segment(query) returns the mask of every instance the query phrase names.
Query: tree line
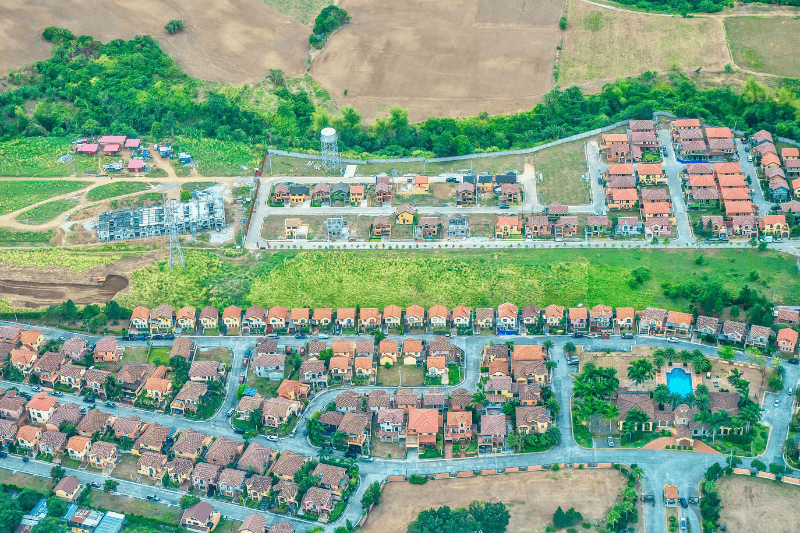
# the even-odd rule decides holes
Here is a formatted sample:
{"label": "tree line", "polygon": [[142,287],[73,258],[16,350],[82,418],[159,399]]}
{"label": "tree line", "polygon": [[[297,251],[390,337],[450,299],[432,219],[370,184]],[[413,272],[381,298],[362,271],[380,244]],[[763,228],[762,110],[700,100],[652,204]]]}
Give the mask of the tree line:
{"label": "tree line", "polygon": [[[535,108],[515,113],[491,116],[484,112],[469,118],[430,118],[418,124],[409,123],[408,110],[395,106],[388,115],[368,124],[354,108],[345,108],[332,117],[304,91],[275,84],[276,105],[272,111],[252,106],[253,87],[213,85],[188,77],[150,36],[138,36],[128,41],[117,39],[104,44],[88,36],[75,36],[67,30],[50,27],[43,36],[54,43],[52,57],[9,75],[10,89],[0,95],[0,107],[6,120],[0,122],[0,139],[47,135],[90,135],[108,133],[142,136],[150,134],[157,140],[171,134],[255,143],[282,149],[305,150],[319,148],[318,132],[329,125],[337,129],[342,153],[352,156],[400,157],[422,155],[448,156],[530,147],[627,119],[650,119],[655,110],[665,110],[680,116],[697,117],[710,124],[724,124],[751,131],[765,129],[778,135],[800,139],[800,81],[784,79],[773,95],[750,78],[740,94],[729,87],[702,90],[680,72],[661,77],[652,72],[606,84],[598,94],[586,95],[577,87],[553,89]],[[328,13],[320,22],[323,28],[344,21],[340,13]],[[33,113],[26,111],[26,103],[36,101]]]}

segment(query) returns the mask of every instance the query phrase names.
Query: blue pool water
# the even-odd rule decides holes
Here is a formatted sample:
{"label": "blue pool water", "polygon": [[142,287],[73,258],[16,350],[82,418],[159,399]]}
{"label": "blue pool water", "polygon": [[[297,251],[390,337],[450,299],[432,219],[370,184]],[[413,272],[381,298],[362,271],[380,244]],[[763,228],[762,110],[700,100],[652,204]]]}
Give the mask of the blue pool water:
{"label": "blue pool water", "polygon": [[666,373],[667,386],[671,393],[677,393],[683,396],[693,392],[692,381],[691,375],[681,368],[674,368]]}

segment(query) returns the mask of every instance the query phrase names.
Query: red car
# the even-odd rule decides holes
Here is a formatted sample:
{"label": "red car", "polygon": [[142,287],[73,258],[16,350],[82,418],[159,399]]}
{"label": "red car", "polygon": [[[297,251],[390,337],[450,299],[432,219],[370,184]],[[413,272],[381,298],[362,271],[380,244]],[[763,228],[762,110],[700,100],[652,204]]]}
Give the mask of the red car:
{"label": "red car", "polygon": [[602,333],[601,335],[601,339],[610,339],[610,335],[606,333]]}

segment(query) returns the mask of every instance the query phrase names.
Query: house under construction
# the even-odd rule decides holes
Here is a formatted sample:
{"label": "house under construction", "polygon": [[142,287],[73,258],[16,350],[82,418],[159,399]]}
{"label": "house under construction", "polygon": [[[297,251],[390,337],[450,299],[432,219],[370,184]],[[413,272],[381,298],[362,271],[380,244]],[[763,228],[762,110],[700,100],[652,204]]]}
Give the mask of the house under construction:
{"label": "house under construction", "polygon": [[[170,231],[165,214],[165,206],[156,206],[110,212],[103,212],[99,215],[98,230],[98,238],[101,242],[116,241],[137,238],[155,237],[169,235]],[[174,223],[178,234],[194,234],[206,230],[219,230],[225,227],[225,212],[223,200],[218,194],[204,193],[199,193],[195,199],[175,204]]]}

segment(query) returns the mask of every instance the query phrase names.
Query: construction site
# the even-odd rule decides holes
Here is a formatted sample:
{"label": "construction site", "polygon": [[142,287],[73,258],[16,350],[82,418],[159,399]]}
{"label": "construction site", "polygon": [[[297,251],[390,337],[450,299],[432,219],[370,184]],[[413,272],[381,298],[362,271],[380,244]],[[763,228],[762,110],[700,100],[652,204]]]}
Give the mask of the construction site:
{"label": "construction site", "polygon": [[99,241],[104,242],[141,238],[158,237],[173,234],[195,234],[207,230],[218,231],[226,226],[224,202],[220,195],[209,193],[198,193],[196,197],[184,202],[168,201],[165,205],[100,213],[97,229]]}

